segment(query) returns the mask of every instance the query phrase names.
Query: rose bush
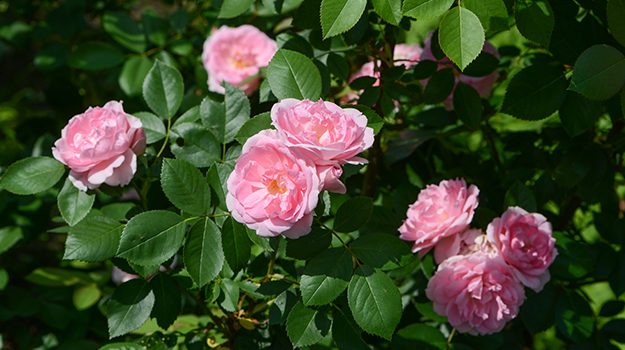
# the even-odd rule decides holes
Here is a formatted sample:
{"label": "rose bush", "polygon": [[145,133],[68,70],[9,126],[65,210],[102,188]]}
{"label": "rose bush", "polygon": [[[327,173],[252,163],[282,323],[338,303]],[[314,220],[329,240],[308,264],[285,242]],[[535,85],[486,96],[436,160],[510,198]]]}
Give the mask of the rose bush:
{"label": "rose bush", "polygon": [[137,170],[137,157],[143,153],[146,147],[145,133],[140,120],[133,116],[124,112],[121,102],[111,101],[101,107],[89,108],[85,113],[72,117],[66,127],[61,131],[62,137],[55,142],[52,152],[56,159],[70,167],[69,178],[76,187],[81,190],[94,189],[105,183],[111,186],[124,186],[129,184]]}

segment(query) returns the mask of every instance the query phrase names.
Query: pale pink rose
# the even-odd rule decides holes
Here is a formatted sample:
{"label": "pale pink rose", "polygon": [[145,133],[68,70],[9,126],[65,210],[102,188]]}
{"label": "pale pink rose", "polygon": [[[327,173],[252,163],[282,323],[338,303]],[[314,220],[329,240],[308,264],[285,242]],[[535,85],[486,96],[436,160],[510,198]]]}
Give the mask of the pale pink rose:
{"label": "pale pink rose", "polygon": [[[408,69],[415,63],[419,61],[421,54],[423,50],[420,45],[416,44],[409,45],[407,44],[396,44],[394,51],[394,57],[393,57],[396,66],[403,65]],[[374,69],[374,60],[366,63],[357,71],[349,77],[348,82],[349,84],[359,77],[368,76],[375,77],[376,81],[372,86],[379,86],[379,81],[380,73]],[[350,103],[355,104],[361,92],[351,91],[342,96],[340,101],[345,104]]]}
{"label": "pale pink rose", "polygon": [[[226,93],[221,81],[225,81],[236,87],[247,79],[259,73],[259,68],[267,65],[278,49],[276,42],[252,25],[243,25],[235,28],[223,26],[211,34],[204,43],[202,59],[209,76],[208,83],[209,90],[222,93]],[[238,87],[249,97],[259,86],[260,76]]]}
{"label": "pale pink rose", "polygon": [[558,253],[555,247],[555,240],[552,236],[552,226],[543,215],[536,213],[529,213],[520,207],[509,207],[500,218],[495,218],[487,227],[488,240],[496,246],[501,253],[505,261],[511,266],[515,276],[526,286],[539,292],[550,279],[548,268],[554,260]]}
{"label": "pale pink rose", "polygon": [[360,111],[350,108],[342,108],[333,103],[321,100],[314,102],[309,100],[285,99],[272,107],[271,113],[272,123],[276,128],[280,138],[286,145],[297,149],[306,157],[310,158],[318,167],[319,175],[323,183],[323,189],[344,193],[346,188],[338,179],[342,172],[340,165],[348,163],[353,164],[365,164],[368,160],[355,156],[368,148],[374,143],[374,130],[367,126],[367,118]]}
{"label": "pale pink rose", "polygon": [[[499,77],[499,72],[496,70],[486,76],[482,77],[472,77],[464,75],[460,72],[455,71],[455,81],[454,90],[456,85],[461,81],[471,86],[479,93],[480,97],[488,96],[491,93],[493,85]],[[433,54],[431,48],[431,40],[432,32],[430,32],[424,42],[424,46],[423,51],[420,57],[421,60],[430,60],[438,62],[438,70],[453,67],[451,60],[446,56],[439,60],[436,59]],[[489,42],[485,41],[482,51],[489,53],[499,59],[500,56],[496,48]],[[453,110],[453,92],[442,102],[446,110]],[[424,89],[430,79],[426,79],[421,81],[424,87]]]}
{"label": "pale pink rose", "polygon": [[460,255],[465,255],[480,251],[487,254],[499,254],[497,248],[488,241],[483,231],[479,229],[469,229],[464,232],[443,238],[437,243],[434,253],[435,262],[439,264],[451,256]]}
{"label": "pale pink rose", "polygon": [[69,178],[76,187],[81,190],[94,189],[105,183],[112,186],[124,186],[130,183],[136,170],[136,158],[145,151],[146,145],[145,133],[139,119],[124,112],[121,102],[111,101],[101,107],[89,108],[86,112],[71,118],[67,126],[62,129],[62,137],[56,141],[52,151],[55,158],[71,168]]}
{"label": "pale pink rose", "polygon": [[[401,239],[408,241],[415,241],[411,251],[419,253],[421,259],[426,253],[437,245],[441,239],[462,233],[468,227],[473,217],[475,209],[478,205],[478,199],[479,189],[473,184],[468,189],[464,178],[454,180],[444,180],[438,185],[429,185],[419,193],[417,201],[408,208],[407,218],[399,229]],[[444,255],[443,252],[435,255]]]}
{"label": "pale pink rose", "polygon": [[426,296],[433,301],[433,306],[435,313],[448,318],[450,324],[462,333],[468,333],[472,335],[483,335],[495,333],[501,331],[507,322],[517,316],[519,309],[525,298],[524,288],[513,276],[510,268],[498,254],[493,256],[478,251],[472,254],[452,256],[443,262],[429,281],[426,290]]}
{"label": "pale pink rose", "polygon": [[264,130],[247,140],[243,147],[242,154],[236,161],[236,165],[227,182],[228,190],[226,204],[234,219],[255,230],[258,235],[265,237],[272,237],[282,234],[290,238],[296,238],[310,233],[313,217],[313,211],[316,207],[321,185],[315,165],[312,161],[283,144],[276,130]]}

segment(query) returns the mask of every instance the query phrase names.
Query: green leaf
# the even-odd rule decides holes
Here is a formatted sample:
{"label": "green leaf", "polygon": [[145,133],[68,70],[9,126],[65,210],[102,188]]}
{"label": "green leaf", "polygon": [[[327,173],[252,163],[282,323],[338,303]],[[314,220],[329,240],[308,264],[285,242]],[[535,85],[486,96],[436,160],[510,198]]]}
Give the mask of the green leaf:
{"label": "green leaf", "polygon": [[403,6],[403,15],[411,17],[417,19],[431,19],[440,16],[446,12],[450,8],[454,1],[452,0],[405,0]]}
{"label": "green leaf", "polygon": [[537,208],[536,202],[534,197],[531,191],[523,184],[517,180],[516,180],[514,184],[510,187],[506,193],[504,201],[504,210],[510,207],[517,206],[522,208],[529,212],[536,212]]}
{"label": "green leaf", "polygon": [[354,320],[349,308],[345,307],[334,312],[333,314],[332,335],[335,343],[339,349],[362,350],[370,350],[369,346],[364,341],[361,336],[362,331]]}
{"label": "green leaf", "polygon": [[141,95],[143,83],[148,73],[151,69],[154,63],[149,57],[130,57],[124,64],[118,80],[120,88],[130,97]]}
{"label": "green leaf", "polygon": [[146,39],[138,23],[126,13],[120,12],[110,12],[106,11],[102,18],[102,26],[106,32],[112,36],[115,41],[134,52],[141,53],[146,50]]}
{"label": "green leaf", "polygon": [[521,317],[526,327],[532,335],[534,335],[551,327],[555,322],[554,310],[557,296],[554,288],[548,283],[541,292],[530,295],[521,307]]}
{"label": "green leaf", "polygon": [[304,305],[308,306],[325,305],[333,301],[347,288],[353,271],[351,254],[344,247],[338,247],[327,250],[318,255],[308,263],[300,281],[300,288]]}
{"label": "green leaf", "polygon": [[23,232],[21,227],[13,226],[8,226],[0,228],[0,254],[4,253],[17,243],[21,239],[23,238]]}
{"label": "green leaf", "polygon": [[279,49],[285,49],[298,52],[303,54],[310,58],[314,57],[314,52],[312,47],[310,43],[303,37],[297,34],[293,33],[281,33],[275,38]]}
{"label": "green leaf", "polygon": [[246,121],[239,129],[233,138],[242,145],[247,141],[247,139],[257,134],[259,132],[271,128],[272,121],[270,112],[265,112],[254,117]]}
{"label": "green leaf", "polygon": [[102,261],[113,257],[117,250],[124,225],[115,220],[105,217],[100,216],[85,219],[74,226],[70,228],[65,245],[64,260],[79,260],[91,262]]}
{"label": "green leaf", "polygon": [[236,273],[247,265],[247,263],[250,257],[251,249],[251,242],[243,225],[235,221],[232,217],[228,217],[223,225],[222,232],[222,237],[223,249],[226,260],[231,269]]}
{"label": "green leaf", "polygon": [[294,348],[299,348],[315,344],[322,340],[324,336],[328,333],[331,323],[323,312],[305,307],[303,303],[300,302],[294,306],[288,316],[286,325],[287,329],[287,333],[290,339],[293,344]]}
{"label": "green leaf", "polygon": [[100,209],[103,215],[118,221],[127,221],[126,215],[136,204],[129,202],[124,202],[122,203],[115,203],[109,204],[105,206]]}
{"label": "green leaf", "polygon": [[143,83],[143,96],[148,105],[156,115],[166,119],[171,119],[179,109],[184,93],[183,78],[179,71],[175,68],[157,60],[150,70]]}
{"label": "green leaf", "polygon": [[612,35],[620,44],[625,46],[625,0],[609,0],[607,4],[607,8],[606,10],[608,26]]}
{"label": "green leaf", "polygon": [[158,271],[159,271],[160,265],[147,266],[143,266],[130,262],[128,262],[129,266],[139,275],[144,278],[148,279],[148,277]]}
{"label": "green leaf", "polygon": [[479,55],[483,48],[485,37],[484,31],[479,19],[474,13],[467,9],[460,7],[456,7],[448,11],[441,21],[439,31],[439,40],[440,46],[444,53],[456,64],[463,70]]}
{"label": "green leaf", "polygon": [[155,210],[142,213],[135,216],[127,223],[123,231],[117,253],[119,257],[125,258],[129,261],[144,266],[151,266],[160,265],[174,255],[184,242],[184,237],[186,229],[186,222],[178,215],[168,211],[160,210]]}
{"label": "green leaf", "polygon": [[443,334],[438,329],[426,324],[416,323],[398,330],[391,344],[391,348],[394,350],[405,349],[412,349],[433,350],[437,349],[444,350],[447,348],[447,340]]}
{"label": "green leaf", "polygon": [[293,98],[301,100],[308,99],[315,101],[319,99],[321,93],[322,85],[321,76],[315,64],[306,56],[298,52],[280,49],[276,53],[268,65],[267,72],[267,79],[272,91],[278,99]]}
{"label": "green leaf", "polygon": [[178,33],[182,33],[186,29],[190,22],[190,17],[188,12],[184,8],[179,8],[170,15],[169,22],[171,27],[174,31]]}
{"label": "green leaf", "polygon": [[145,350],[145,347],[144,347],[137,343],[125,342],[122,342],[118,343],[113,343],[105,345],[99,348],[98,350]]}
{"label": "green leaf", "polygon": [[572,239],[566,235],[560,232],[554,232],[553,236],[556,238],[556,247],[558,251],[558,255],[549,269],[555,278],[569,280],[573,280],[581,278],[589,274],[593,271],[594,266],[590,251],[588,247]]}
{"label": "green leaf", "polygon": [[215,278],[221,270],[224,262],[224,254],[222,248],[221,237],[221,233],[219,229],[213,221],[207,217],[195,223],[189,232],[184,251],[184,261],[186,269],[194,282],[200,287],[204,286]]}
{"label": "green leaf", "polygon": [[200,107],[201,106],[197,105],[187,110],[183,115],[176,119],[176,120],[173,125],[173,127],[177,127],[179,125],[183,123],[190,122],[195,122],[195,121],[200,119],[201,118],[200,111]]}
{"label": "green leaf", "polygon": [[349,306],[358,325],[365,331],[371,334],[377,335],[385,339],[390,340],[396,327],[400,320],[402,312],[401,296],[397,287],[388,275],[378,270],[375,270],[369,266],[361,265],[356,269],[348,288],[348,298]]}
{"label": "green leaf", "polygon": [[239,298],[240,291],[239,287],[237,283],[229,279],[223,279],[220,285],[221,292],[219,296],[218,301],[220,304],[226,311],[233,312],[237,311],[237,305]]}
{"label": "green leaf", "polygon": [[139,328],[149,318],[155,299],[152,291],[145,280],[134,279],[121,284],[114,292],[108,304],[107,312],[109,335],[111,339],[126,334]]}
{"label": "green leaf", "polygon": [[12,164],[6,171],[0,179],[0,186],[12,193],[20,195],[26,195],[38,193],[46,190],[55,185],[63,175],[65,171],[65,165],[54,159],[49,157],[30,157],[18,161]]}
{"label": "green leaf", "polygon": [[94,305],[101,299],[102,293],[98,285],[94,283],[83,286],[79,288],[74,291],[72,300],[74,305],[76,309],[80,311],[88,309]]}
{"label": "green leaf", "polygon": [[181,146],[177,142],[171,145],[171,151],[178,159],[182,159],[187,161],[198,167],[208,167],[216,161],[221,161],[221,146],[212,133],[204,127],[195,123],[182,123],[171,130],[184,140]]}
{"label": "green leaf", "polygon": [[193,43],[190,41],[186,39],[176,39],[178,40],[174,40],[169,46],[168,49],[172,52],[180,56],[186,56],[190,54],[192,52],[193,48]]}
{"label": "green leaf", "polygon": [[565,100],[559,111],[559,115],[563,126],[569,136],[574,137],[581,134],[593,126],[594,126],[599,117],[602,113],[603,109],[603,104],[602,102],[590,100],[575,92],[571,91],[567,91]]}
{"label": "green leaf", "polygon": [[325,39],[344,33],[353,27],[358,21],[366,8],[367,0],[323,0],[321,4],[320,14],[322,31],[323,31],[323,39]]}
{"label": "green leaf", "polygon": [[402,18],[402,0],[372,0],[372,2],[374,9],[380,16],[384,20],[389,23],[393,25],[398,26]]}
{"label": "green leaf", "polygon": [[625,84],[625,56],[620,51],[613,47],[608,45],[595,45],[584,51],[579,57],[575,65],[569,89],[577,92],[592,100],[606,100],[617,94],[621,90]]}
{"label": "green leaf", "polygon": [[7,286],[9,282],[9,275],[5,268],[0,268],[0,291],[3,291]]}
{"label": "green leaf", "polygon": [[142,23],[147,37],[149,41],[156,45],[161,47],[165,45],[169,36],[168,37],[168,33],[169,25],[167,21],[160,17],[157,13],[152,10],[147,10],[142,13]]}
{"label": "green leaf", "polygon": [[471,63],[463,70],[462,74],[472,77],[482,77],[486,76],[490,74],[498,68],[499,60],[495,56],[487,52],[482,51],[475,60]]}
{"label": "green leaf", "polygon": [[166,130],[162,120],[154,114],[147,112],[139,112],[132,114],[141,120],[146,136],[146,143],[151,144],[161,140],[166,137]]}
{"label": "green leaf", "polygon": [[68,60],[68,65],[74,68],[89,70],[97,70],[115,67],[122,62],[124,59],[123,53],[117,48],[110,44],[102,42],[87,42],[79,45],[71,54]]}
{"label": "green leaf", "polygon": [[437,104],[443,102],[453,91],[455,83],[455,76],[452,68],[446,68],[440,70],[433,74],[425,87],[423,94],[423,99],[426,104]]}
{"label": "green leaf", "polygon": [[370,198],[361,196],[357,196],[349,199],[340,206],[337,212],[334,223],[334,231],[348,233],[357,230],[366,224],[370,217],[373,209],[373,200]]}
{"label": "green leaf", "polygon": [[375,136],[381,130],[385,123],[384,119],[383,119],[374,111],[370,108],[366,106],[362,105],[356,105],[350,106],[358,110],[364,114],[368,118],[367,126],[373,128]]}
{"label": "green leaf", "polygon": [[271,306],[269,312],[269,317],[268,321],[269,325],[281,324],[287,320],[287,317],[292,309],[298,302],[298,297],[294,289],[288,289],[283,292],[276,298],[274,302]]}
{"label": "green leaf", "polygon": [[207,173],[206,180],[210,185],[217,195],[220,201],[219,206],[222,210],[227,210],[226,203],[226,196],[228,192],[227,187],[227,180],[230,174],[234,169],[234,165],[227,163],[224,164],[220,163],[214,163],[210,168]]}
{"label": "green leaf", "polygon": [[313,226],[311,232],[307,235],[300,237],[297,239],[287,239],[286,250],[286,255],[295,259],[310,260],[328,248],[332,241],[332,236],[331,231],[325,230],[317,226]]}
{"label": "green leaf", "polygon": [[476,14],[485,30],[500,31],[508,29],[508,14],[506,6],[503,0],[461,0],[462,7],[466,8],[475,14]]}
{"label": "green leaf", "polygon": [[406,265],[410,263],[414,260],[414,255],[404,241],[400,240],[397,236],[383,233],[372,233],[360,237],[353,242],[350,246],[351,251],[365,264],[375,268],[379,268],[383,270],[392,270]]}
{"label": "green leaf", "polygon": [[527,39],[542,45],[549,48],[551,37],[555,24],[555,18],[552,8],[547,0],[516,0],[515,15],[517,27],[522,35]]}
{"label": "green leaf", "polygon": [[40,70],[47,71],[56,69],[60,67],[68,60],[69,56],[69,49],[66,45],[56,42],[51,42],[45,46],[40,50],[37,51],[35,56],[33,60],[34,65]]}
{"label": "green leaf", "polygon": [[193,165],[185,160],[164,158],[162,163],[161,182],[163,191],[169,200],[178,208],[183,211],[195,216],[204,216],[211,213],[211,195],[210,188],[200,171]]}
{"label": "green leaf", "polygon": [[54,267],[44,267],[36,269],[26,276],[25,279],[30,282],[40,285],[50,287],[55,287],[72,286],[82,281],[76,274],[71,271]]}
{"label": "green leaf", "polygon": [[61,190],[58,195],[57,201],[60,213],[69,226],[73,226],[82,220],[90,210],[95,200],[95,195],[84,192],[75,187],[71,181],[67,178],[62,189]]}
{"label": "green leaf", "polygon": [[473,130],[479,129],[482,113],[482,106],[481,99],[478,92],[471,86],[462,82],[459,82],[454,89],[453,100],[454,109],[459,119],[469,128]]}
{"label": "green leaf", "polygon": [[234,140],[235,135],[250,118],[250,104],[246,95],[239,89],[224,81],[222,84],[225,89],[225,94],[224,103],[217,103],[207,98],[203,99],[200,109],[203,124],[212,132],[220,143],[226,144]]}
{"label": "green leaf", "polygon": [[548,117],[561,107],[566,97],[566,91],[567,83],[563,73],[560,69],[553,66],[541,64],[537,64],[525,68],[513,77],[507,89],[501,111],[523,120],[540,120]]}
{"label": "green leaf", "polygon": [[180,313],[182,308],[181,299],[181,293],[177,283],[170,275],[163,273],[158,273],[149,281],[149,285],[154,295],[155,300],[153,308],[151,313],[151,317],[156,318],[158,326],[164,329],[168,329],[174,322]]}
{"label": "green leaf", "polygon": [[559,331],[563,333],[568,338],[577,343],[582,344],[588,340],[592,334],[594,329],[594,320],[593,313],[587,301],[575,291],[567,291],[557,299],[556,305],[556,323]]}
{"label": "green leaf", "polygon": [[238,16],[247,11],[254,2],[254,0],[224,0],[221,6],[219,13],[218,18],[233,18]]}
{"label": "green leaf", "polygon": [[[432,76],[436,71],[437,73],[438,63],[431,60],[423,60],[418,62],[416,66],[415,65],[413,69],[414,78],[418,80],[426,79]],[[466,68],[468,70],[470,66]]]}

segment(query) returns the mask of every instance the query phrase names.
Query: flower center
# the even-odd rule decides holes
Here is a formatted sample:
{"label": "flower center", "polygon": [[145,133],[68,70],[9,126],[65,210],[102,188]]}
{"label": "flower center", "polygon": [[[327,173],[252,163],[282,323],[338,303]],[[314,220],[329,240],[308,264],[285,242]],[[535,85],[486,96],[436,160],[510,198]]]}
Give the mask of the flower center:
{"label": "flower center", "polygon": [[286,192],[287,191],[286,187],[282,186],[281,181],[279,181],[275,179],[269,181],[269,185],[267,187],[268,192],[272,195],[282,194]]}

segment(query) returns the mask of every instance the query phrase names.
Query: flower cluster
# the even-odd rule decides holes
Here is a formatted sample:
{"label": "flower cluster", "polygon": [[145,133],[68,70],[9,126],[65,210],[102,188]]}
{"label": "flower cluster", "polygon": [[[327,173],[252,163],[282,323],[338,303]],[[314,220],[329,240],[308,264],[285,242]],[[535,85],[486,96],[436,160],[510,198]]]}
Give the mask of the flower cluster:
{"label": "flower cluster", "polygon": [[428,283],[426,294],[433,302],[434,309],[439,315],[447,317],[451,325],[459,331],[474,335],[500,332],[507,322],[516,317],[525,298],[524,285],[539,292],[550,279],[548,268],[554,260],[557,254],[550,224],[542,214],[530,213],[518,207],[509,207],[500,218],[496,218],[488,225],[486,233],[469,227],[478,203],[479,189],[472,184],[468,189],[464,179],[443,181],[438,185],[430,185],[420,193],[416,202],[409,207],[404,224],[399,229],[401,239],[414,242],[412,250],[422,257],[433,248],[435,260],[440,266]]}
{"label": "flower cluster", "polygon": [[113,186],[124,186],[129,184],[133,177],[137,167],[137,157],[145,151],[146,145],[146,139],[141,120],[124,112],[121,102],[111,101],[101,107],[89,108],[85,113],[72,117],[67,126],[62,129],[62,137],[56,141],[52,151],[53,155],[57,160],[70,167],[69,179],[78,189],[85,191],[99,187],[103,183]]}
{"label": "flower cluster", "polygon": [[285,99],[273,106],[271,112],[272,124],[276,130],[264,130],[248,139],[243,147],[242,155],[237,159],[235,168],[228,179],[227,207],[235,219],[253,229],[261,236],[272,237],[282,234],[290,238],[296,238],[310,233],[314,210],[317,204],[319,193],[324,190],[345,194],[345,186],[340,180],[343,164],[363,164],[368,161],[356,155],[372,146],[374,139],[373,129],[367,126],[367,118],[356,109],[343,109],[332,102],[289,99]]}

